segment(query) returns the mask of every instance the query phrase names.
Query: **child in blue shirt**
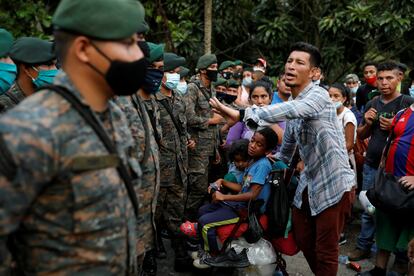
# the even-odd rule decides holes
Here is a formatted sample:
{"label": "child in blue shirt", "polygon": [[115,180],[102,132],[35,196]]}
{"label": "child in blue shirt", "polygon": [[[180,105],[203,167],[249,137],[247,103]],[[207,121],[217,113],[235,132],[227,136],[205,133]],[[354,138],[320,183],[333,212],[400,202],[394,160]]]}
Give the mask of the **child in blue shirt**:
{"label": "child in blue shirt", "polygon": [[229,164],[228,173],[223,179],[231,182],[238,183],[242,184],[243,177],[245,170],[249,165],[249,162],[251,158],[248,154],[248,150],[249,140],[245,139],[241,139],[233,142],[230,147],[228,153],[228,158],[231,163]]}
{"label": "child in blue shirt", "polygon": [[[202,249],[211,255],[215,255],[219,250],[216,235],[216,227],[236,223],[239,219],[236,210],[246,207],[250,199],[254,200],[261,199],[265,202],[261,210],[263,213],[270,194],[270,186],[265,181],[272,168],[270,162],[266,157],[278,143],[278,137],[274,131],[267,127],[255,132],[248,145],[248,154],[250,158],[248,165],[245,171],[241,185],[238,183],[234,183],[221,179],[215,182],[219,190],[212,192],[212,203],[202,206],[199,210],[198,231],[201,238]],[[199,258],[194,261],[194,265],[199,268],[205,268],[209,267],[202,261],[207,254],[202,254]],[[238,193],[236,194],[224,194],[219,191],[223,187]]]}

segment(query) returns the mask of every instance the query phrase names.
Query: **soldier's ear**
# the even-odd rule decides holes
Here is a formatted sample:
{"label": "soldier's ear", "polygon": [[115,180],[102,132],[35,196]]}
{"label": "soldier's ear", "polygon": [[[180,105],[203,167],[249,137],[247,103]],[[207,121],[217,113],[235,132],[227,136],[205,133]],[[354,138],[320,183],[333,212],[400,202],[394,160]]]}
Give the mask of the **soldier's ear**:
{"label": "soldier's ear", "polygon": [[25,64],[20,64],[19,67],[19,72],[24,72],[29,78],[33,80],[37,77],[38,73],[33,69],[31,65]]}
{"label": "soldier's ear", "polygon": [[88,63],[91,59],[92,51],[94,51],[93,46],[91,43],[90,39],[84,36],[79,36],[74,39],[74,40],[72,44],[73,54],[74,52],[75,57],[79,59],[80,61],[84,63]]}

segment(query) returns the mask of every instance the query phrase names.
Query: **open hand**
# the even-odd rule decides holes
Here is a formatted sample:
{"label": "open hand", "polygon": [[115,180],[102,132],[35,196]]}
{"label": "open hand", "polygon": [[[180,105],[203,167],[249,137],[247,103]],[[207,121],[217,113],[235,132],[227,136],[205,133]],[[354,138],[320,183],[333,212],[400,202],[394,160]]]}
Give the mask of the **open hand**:
{"label": "open hand", "polygon": [[237,123],[240,119],[240,115],[239,111],[236,110],[231,108],[224,105],[215,97],[212,97],[209,102],[212,107],[214,112],[222,116],[226,121],[229,126],[232,126]]}

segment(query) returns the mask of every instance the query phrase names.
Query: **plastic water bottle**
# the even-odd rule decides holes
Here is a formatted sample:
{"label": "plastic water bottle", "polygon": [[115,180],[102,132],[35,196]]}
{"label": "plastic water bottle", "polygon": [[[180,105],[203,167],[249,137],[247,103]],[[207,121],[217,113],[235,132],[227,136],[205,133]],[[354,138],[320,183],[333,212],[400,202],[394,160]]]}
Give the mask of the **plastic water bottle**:
{"label": "plastic water bottle", "polygon": [[339,255],[338,261],[340,262],[338,263],[344,264],[345,264],[345,265],[349,263],[349,261],[348,256],[344,255]]}
{"label": "plastic water bottle", "polygon": [[361,191],[359,195],[359,200],[361,204],[365,211],[366,212],[370,215],[373,215],[375,212],[375,208],[371,203],[367,197],[366,195],[367,191]]}

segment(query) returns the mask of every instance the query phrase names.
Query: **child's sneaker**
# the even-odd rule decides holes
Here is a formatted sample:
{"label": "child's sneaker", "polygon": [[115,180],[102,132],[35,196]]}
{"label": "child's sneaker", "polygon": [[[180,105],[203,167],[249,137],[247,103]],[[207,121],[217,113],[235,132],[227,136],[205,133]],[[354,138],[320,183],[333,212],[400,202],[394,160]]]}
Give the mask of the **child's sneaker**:
{"label": "child's sneaker", "polygon": [[180,227],[180,231],[186,235],[186,236],[193,237],[197,237],[198,233],[197,229],[198,225],[197,223],[193,223],[189,221],[185,221],[187,222],[182,223]]}
{"label": "child's sneaker", "polygon": [[[211,267],[205,263],[204,260],[211,257],[208,253],[203,250],[201,250],[197,252],[192,252],[194,253],[198,253],[197,255],[198,259],[197,257],[193,262],[193,266],[199,269],[206,269]],[[192,256],[193,258],[193,253]]]}
{"label": "child's sneaker", "polygon": [[191,256],[193,260],[195,260],[201,257],[204,251],[205,250],[199,249],[200,250],[191,252]]}
{"label": "child's sneaker", "polygon": [[211,267],[203,262],[205,261],[201,259],[197,259],[193,261],[193,266],[199,269],[207,269]]}

